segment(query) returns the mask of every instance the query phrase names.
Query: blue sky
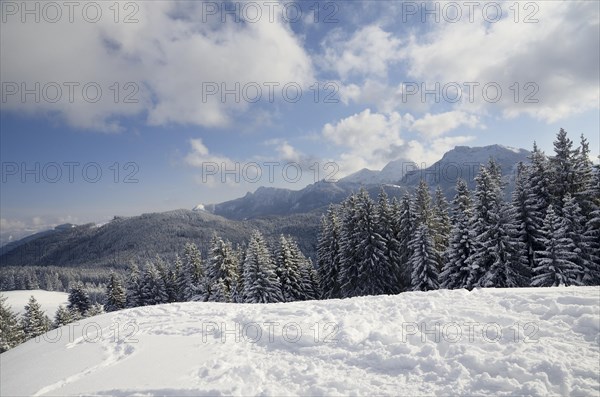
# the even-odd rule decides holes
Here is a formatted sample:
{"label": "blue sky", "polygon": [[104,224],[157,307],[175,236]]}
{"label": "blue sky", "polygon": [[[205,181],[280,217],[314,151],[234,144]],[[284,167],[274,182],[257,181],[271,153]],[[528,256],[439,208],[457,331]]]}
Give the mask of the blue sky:
{"label": "blue sky", "polygon": [[[118,2],[99,2],[94,6],[46,6],[32,1],[30,14],[18,2],[2,1],[0,147],[2,162],[0,243],[61,223],[105,222],[115,216],[190,207],[236,198],[263,185],[298,189],[315,180],[315,168],[320,178],[335,170],[338,178],[365,167],[379,170],[390,160],[405,159],[430,165],[456,145],[482,146],[495,143],[530,149],[534,140],[550,154],[555,133],[563,126],[577,142],[582,132],[589,139],[594,159],[600,153],[599,98],[599,5],[595,2],[480,2],[472,8],[462,3],[379,1],[326,2]],[[239,173],[239,184],[230,176],[222,183],[222,165]],[[253,182],[257,165],[263,175]],[[434,92],[422,98],[423,87]],[[221,98],[223,87],[233,92]],[[503,94],[495,98],[498,86]]]}

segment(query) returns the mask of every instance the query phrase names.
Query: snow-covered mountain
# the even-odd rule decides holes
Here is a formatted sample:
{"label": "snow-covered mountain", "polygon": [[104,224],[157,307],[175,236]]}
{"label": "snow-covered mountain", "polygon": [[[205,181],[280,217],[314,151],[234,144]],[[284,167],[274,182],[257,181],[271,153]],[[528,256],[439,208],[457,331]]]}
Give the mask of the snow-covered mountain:
{"label": "snow-covered mountain", "polygon": [[407,172],[412,171],[418,168],[417,164],[408,160],[399,159],[388,163],[383,169],[379,171],[366,169],[366,168],[340,179],[340,182],[356,183],[366,185],[393,183],[402,179]]}
{"label": "snow-covered mountain", "polygon": [[597,396],[600,392],[600,307],[598,303],[598,287],[549,288],[456,290],[404,293],[394,296],[375,296],[336,300],[267,304],[236,304],[193,302],[141,307],[97,316],[52,331],[37,340],[33,339],[0,355],[0,396],[64,396],[79,395],[112,396],[299,395],[572,395]]}
{"label": "snow-covered mountain", "polygon": [[206,206],[206,210],[230,219],[250,219],[263,216],[294,214],[322,208],[331,203],[338,203],[344,200],[350,193],[358,190],[361,186],[365,186],[372,195],[377,195],[381,185],[393,185],[401,187],[387,191],[390,196],[400,196],[405,192],[414,189],[421,179],[425,179],[432,188],[439,185],[449,199],[454,195],[454,187],[459,178],[465,179],[470,187],[474,188],[474,179],[481,165],[487,163],[490,158],[494,158],[499,164],[510,187],[517,162],[527,162],[530,152],[524,149],[517,149],[500,145],[492,145],[483,147],[458,146],[448,152],[437,162],[420,170],[414,162],[403,160],[390,161],[381,171],[364,169],[334,182],[321,181],[297,191],[286,189],[261,187],[253,193],[248,193],[243,197],[222,203]]}

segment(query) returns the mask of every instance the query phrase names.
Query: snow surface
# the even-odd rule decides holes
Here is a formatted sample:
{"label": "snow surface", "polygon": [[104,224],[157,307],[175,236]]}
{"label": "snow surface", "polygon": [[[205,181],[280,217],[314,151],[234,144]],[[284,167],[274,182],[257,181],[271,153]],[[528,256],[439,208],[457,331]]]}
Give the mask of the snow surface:
{"label": "snow surface", "polygon": [[[1,395],[152,395],[414,395],[598,395],[600,367],[600,289],[596,287],[570,287],[564,288],[490,289],[402,293],[396,296],[365,297],[337,300],[258,305],[190,302],[137,308],[102,315],[80,322],[78,326],[52,331],[39,341],[31,340],[1,355]],[[303,333],[296,339],[293,323]]]}
{"label": "snow surface", "polygon": [[12,311],[16,313],[22,314],[31,296],[33,295],[40,305],[43,311],[52,319],[53,319],[57,309],[61,305],[66,306],[68,303],[68,293],[42,290],[19,290],[15,291],[4,291],[0,292],[3,296],[7,297],[6,303],[11,306]]}

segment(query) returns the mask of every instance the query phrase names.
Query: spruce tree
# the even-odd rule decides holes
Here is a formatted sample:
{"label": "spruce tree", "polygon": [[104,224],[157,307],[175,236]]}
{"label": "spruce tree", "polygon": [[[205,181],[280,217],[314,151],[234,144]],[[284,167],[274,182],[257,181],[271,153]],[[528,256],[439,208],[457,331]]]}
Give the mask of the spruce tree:
{"label": "spruce tree", "polygon": [[425,291],[439,289],[437,262],[437,254],[432,234],[427,223],[421,223],[418,227],[415,236],[411,242],[412,254],[410,261],[412,271],[411,280],[411,286],[413,291]]}
{"label": "spruce tree", "polygon": [[82,284],[77,282],[70,290],[68,298],[68,309],[76,312],[82,316],[89,310],[91,306],[91,302],[89,297]]}
{"label": "spruce tree", "polygon": [[154,305],[168,302],[168,296],[164,281],[159,272],[153,263],[147,263],[141,282],[141,291],[142,305]]}
{"label": "spruce tree", "polygon": [[358,228],[358,221],[357,198],[356,194],[352,194],[343,202],[342,211],[340,233],[340,256],[339,260],[340,268],[339,275],[340,293],[340,297],[348,297],[355,296],[359,289],[360,279],[358,249],[360,241],[360,234],[356,232]]}
{"label": "spruce tree", "polygon": [[[238,275],[238,265],[236,256],[229,242],[225,242],[219,237],[214,235],[211,241],[207,269],[207,282],[212,293],[213,287],[217,287],[218,283],[222,283],[222,286],[218,286],[222,290],[218,293],[223,296],[224,301],[231,302],[233,290],[236,286]],[[216,301],[212,297],[210,301]]]}
{"label": "spruce tree", "polygon": [[244,292],[245,302],[252,303],[263,303],[282,302],[283,298],[281,291],[280,283],[275,271],[275,266],[269,253],[268,248],[261,233],[257,231],[253,231],[245,256],[243,278],[244,276]]}
{"label": "spruce tree", "polygon": [[541,287],[578,285],[579,269],[575,262],[576,258],[574,251],[574,245],[567,235],[567,222],[557,214],[556,214],[552,205],[547,208],[547,214],[544,221],[543,234],[543,241],[544,249],[536,254],[536,265],[532,279],[531,285],[537,287]]}
{"label": "spruce tree", "polygon": [[543,220],[540,209],[539,200],[535,195],[531,186],[529,175],[530,169],[522,163],[518,164],[515,186],[512,197],[512,205],[514,209],[514,215],[520,234],[519,238],[523,243],[528,266],[531,271],[535,265],[535,252],[541,249],[540,237]]}
{"label": "spruce tree", "polygon": [[490,242],[488,254],[493,260],[490,266],[480,281],[479,285],[486,287],[504,288],[529,286],[530,280],[530,269],[528,266],[524,243],[520,240],[521,233],[515,219],[514,209],[506,203],[501,203],[498,209],[498,214],[496,220],[486,232],[485,236]]}
{"label": "spruce tree", "polygon": [[188,301],[193,298],[196,299],[204,300],[208,292],[206,282],[201,255],[196,245],[192,243],[187,243],[184,248],[184,253],[182,271],[177,280],[178,288],[182,295],[179,300]]}
{"label": "spruce tree", "polygon": [[412,204],[413,200],[409,194],[403,195],[403,197],[399,205],[395,210],[398,230],[396,238],[399,244],[399,251],[400,277],[401,278],[400,289],[404,291],[411,289],[411,278],[412,270],[410,266],[410,260],[412,253],[410,243],[416,231],[416,221]]}
{"label": "spruce tree", "polygon": [[587,189],[590,193],[590,211],[586,223],[583,239],[587,252],[589,262],[588,269],[585,273],[582,280],[585,285],[600,285],[600,166],[597,166],[593,176],[590,182],[590,187]]}
{"label": "spruce tree", "polygon": [[131,262],[129,269],[129,275],[127,279],[126,286],[126,307],[130,308],[139,306],[143,306],[144,304],[141,292],[141,276],[139,268],[135,263]]}
{"label": "spruce tree", "polygon": [[24,336],[23,330],[16,314],[12,311],[10,306],[6,303],[7,297],[0,295],[0,354],[16,346],[24,341],[25,334]]}
{"label": "spruce tree", "polygon": [[303,279],[300,270],[300,258],[292,252],[292,246],[282,234],[279,240],[279,244],[276,251],[275,258],[276,273],[280,281],[281,290],[284,301],[288,302],[304,300],[303,289]]}
{"label": "spruce tree", "polygon": [[446,253],[447,261],[440,275],[441,288],[452,289],[467,288],[470,272],[470,268],[466,260],[471,256],[472,246],[472,220],[473,214],[472,203],[469,190],[465,181],[459,178],[456,185],[456,195],[453,201],[453,209],[452,228],[450,236],[449,247]]}
{"label": "spruce tree", "polygon": [[397,238],[399,232],[399,224],[396,218],[396,211],[399,205],[395,200],[391,205],[386,194],[382,187],[378,200],[377,211],[378,223],[377,228],[379,233],[385,242],[385,248],[384,255],[385,259],[384,264],[387,268],[382,275],[383,293],[388,294],[396,294],[402,291],[402,269],[400,248],[400,244]]}
{"label": "spruce tree", "polygon": [[449,244],[449,237],[451,228],[451,224],[449,212],[449,205],[440,187],[438,186],[435,192],[435,203],[433,207],[434,242],[436,251],[438,255],[438,269],[441,270],[447,260],[445,254]]}
{"label": "spruce tree", "polygon": [[483,278],[496,260],[493,250],[496,243],[493,239],[495,228],[498,222],[502,200],[502,194],[497,171],[493,168],[485,167],[481,167],[479,174],[475,178],[476,183],[473,224],[471,237],[472,243],[471,255],[467,259],[467,263],[470,268],[470,273],[466,287],[469,289],[480,286]]}
{"label": "spruce tree", "polygon": [[60,305],[57,309],[54,319],[54,327],[56,327],[57,328],[70,323],[75,320],[73,318],[73,313],[62,305]]}
{"label": "spruce tree", "polygon": [[577,284],[584,284],[583,278],[588,279],[593,276],[593,267],[590,262],[590,257],[588,247],[585,241],[585,220],[581,213],[579,205],[574,197],[567,193],[564,198],[562,213],[563,223],[565,227],[566,236],[572,243],[573,252],[576,256],[573,261],[577,268]]}
{"label": "spruce tree", "polygon": [[576,158],[578,154],[578,150],[573,148],[573,142],[568,138],[565,130],[561,128],[554,142],[554,149],[555,155],[550,158],[550,162],[551,182],[550,186],[552,203],[556,212],[561,215],[565,196],[568,194],[572,195],[576,194],[578,182],[576,180],[577,175],[576,168]]}
{"label": "spruce tree", "polygon": [[44,313],[41,306],[33,296],[31,296],[25,309],[22,319],[23,332],[25,336],[25,339],[30,339],[46,333],[51,327],[51,322],[47,316]]}
{"label": "spruce tree", "polygon": [[104,308],[107,312],[117,311],[126,308],[126,293],[121,281],[113,271],[110,274],[108,283],[106,285],[106,297],[105,301]]}
{"label": "spruce tree", "polygon": [[338,214],[339,210],[338,207],[331,205],[326,213],[321,220],[321,226],[317,248],[317,262],[323,296],[324,299],[338,298],[341,297],[341,292],[339,276],[340,268],[340,235],[341,229]]}

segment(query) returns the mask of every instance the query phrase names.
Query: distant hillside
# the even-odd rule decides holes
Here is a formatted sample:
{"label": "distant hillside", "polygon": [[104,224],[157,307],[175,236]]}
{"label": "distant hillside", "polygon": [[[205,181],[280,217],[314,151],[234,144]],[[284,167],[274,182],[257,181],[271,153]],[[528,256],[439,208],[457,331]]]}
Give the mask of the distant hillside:
{"label": "distant hillside", "polygon": [[141,261],[154,258],[157,254],[169,260],[182,251],[187,241],[196,243],[205,255],[211,238],[214,232],[235,244],[244,244],[253,229],[258,229],[269,239],[276,239],[281,233],[292,235],[298,242],[301,249],[308,255],[315,255],[317,233],[321,212],[315,212],[279,217],[268,217],[246,221],[234,221],[202,211],[175,210],[169,212],[145,214],[133,217],[117,217],[109,223],[99,227],[89,224],[38,235],[8,249],[0,257],[0,266],[40,265],[79,266],[106,266],[125,267],[132,258]]}

